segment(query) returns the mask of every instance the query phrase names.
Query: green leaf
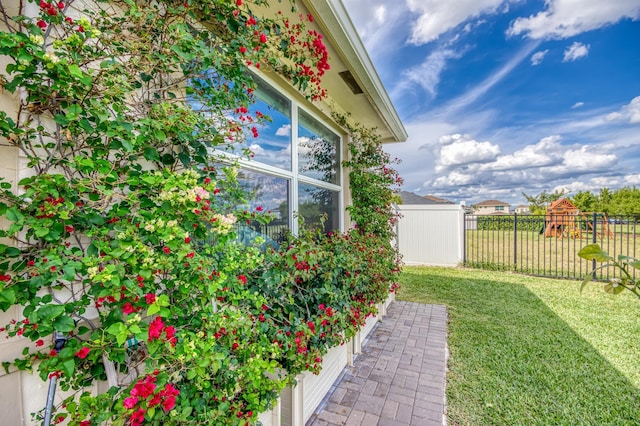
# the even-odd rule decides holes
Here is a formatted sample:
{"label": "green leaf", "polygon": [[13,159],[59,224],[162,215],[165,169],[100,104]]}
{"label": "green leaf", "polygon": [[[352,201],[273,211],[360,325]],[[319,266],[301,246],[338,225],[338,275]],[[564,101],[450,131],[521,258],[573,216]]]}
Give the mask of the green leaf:
{"label": "green leaf", "polygon": [[581,294],[583,290],[586,285],[590,282],[592,277],[590,273],[582,282],[580,288],[580,292]]}
{"label": "green leaf", "polygon": [[36,228],[35,231],[35,235],[40,238],[41,238],[49,234],[50,230],[50,228],[46,227],[42,227],[40,228]]}
{"label": "green leaf", "polygon": [[625,287],[619,284],[609,283],[607,283],[604,287],[605,292],[609,294],[613,294],[615,295],[619,294],[624,291]]}
{"label": "green leaf", "polygon": [[0,290],[0,310],[5,311],[14,304],[15,304],[16,300],[15,292],[13,288],[4,289]]}
{"label": "green leaf", "polygon": [[581,249],[578,253],[579,257],[589,260],[594,259],[598,262],[606,262],[615,259],[606,252],[602,250],[598,244],[589,244]]}
{"label": "green leaf", "polygon": [[75,361],[72,357],[72,359],[68,359],[63,362],[62,365],[62,370],[65,376],[68,377],[72,377],[75,369]]}
{"label": "green leaf", "polygon": [[70,64],[68,68],[69,72],[70,75],[79,79],[82,78],[84,74],[77,64]]}
{"label": "green leaf", "polygon": [[70,266],[67,266],[63,267],[64,274],[63,279],[70,281],[74,280],[75,278],[76,271],[74,267]]}
{"label": "green leaf", "polygon": [[150,305],[147,310],[147,316],[151,316],[159,312],[160,310],[160,306],[156,303],[154,303]]}
{"label": "green leaf", "polygon": [[70,317],[66,316],[60,316],[54,320],[53,325],[55,330],[62,332],[72,332],[75,328],[75,324],[74,320]]}
{"label": "green leaf", "polygon": [[56,304],[50,304],[41,307],[37,312],[38,317],[40,321],[48,321],[52,320],[57,317],[58,317],[64,313],[64,306]]}
{"label": "green leaf", "polygon": [[24,215],[16,208],[12,207],[8,209],[7,210],[5,215],[7,219],[13,222],[18,222],[23,220],[24,219]]}

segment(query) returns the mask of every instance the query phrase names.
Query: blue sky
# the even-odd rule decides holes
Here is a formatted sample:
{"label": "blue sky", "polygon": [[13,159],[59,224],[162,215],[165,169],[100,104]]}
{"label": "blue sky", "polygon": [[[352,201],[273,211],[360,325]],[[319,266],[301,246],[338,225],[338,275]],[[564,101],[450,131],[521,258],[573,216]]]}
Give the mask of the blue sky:
{"label": "blue sky", "polygon": [[457,202],[471,204],[487,199],[496,199],[517,205],[526,203],[522,192],[532,195],[566,188],[573,195],[582,189],[597,192],[604,187],[640,186],[640,0],[343,0],[376,68],[404,123],[409,135],[407,143],[386,145],[387,151],[403,162],[397,167],[405,181],[403,189],[422,195],[431,194]]}

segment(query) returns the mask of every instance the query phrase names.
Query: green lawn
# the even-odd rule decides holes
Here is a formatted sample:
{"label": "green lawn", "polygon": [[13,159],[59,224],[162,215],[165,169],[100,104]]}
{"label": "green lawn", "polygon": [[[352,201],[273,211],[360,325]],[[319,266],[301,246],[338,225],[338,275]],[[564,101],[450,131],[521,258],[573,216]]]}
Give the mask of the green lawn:
{"label": "green lawn", "polygon": [[640,301],[630,295],[611,296],[603,292],[600,284],[590,284],[581,295],[579,282],[538,278],[509,273],[447,268],[404,267],[398,299],[426,303],[444,304],[448,307],[450,356],[447,380],[447,400],[450,425],[640,425]]}

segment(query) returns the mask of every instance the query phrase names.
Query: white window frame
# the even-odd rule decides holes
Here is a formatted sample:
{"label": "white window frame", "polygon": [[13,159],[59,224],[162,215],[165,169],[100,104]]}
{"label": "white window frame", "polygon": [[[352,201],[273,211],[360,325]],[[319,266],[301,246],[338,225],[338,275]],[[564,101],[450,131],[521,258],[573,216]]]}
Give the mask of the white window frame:
{"label": "white window frame", "polygon": [[[291,133],[290,137],[291,151],[291,170],[287,170],[254,160],[248,160],[240,156],[221,150],[213,151],[223,157],[232,159],[237,162],[240,167],[247,170],[272,176],[287,179],[290,185],[289,216],[290,230],[296,236],[299,231],[299,222],[296,214],[299,210],[299,194],[298,187],[300,183],[310,185],[337,192],[338,201],[339,231],[344,231],[344,170],[342,166],[342,158],[344,139],[344,134],[336,129],[335,125],[322,119],[309,108],[294,98],[278,84],[263,74],[254,71],[258,78],[270,86],[280,94],[289,100],[291,109]],[[339,139],[336,151],[338,158],[338,184],[331,183],[305,176],[299,172],[298,151],[298,112],[301,107],[306,113],[337,135]]]}

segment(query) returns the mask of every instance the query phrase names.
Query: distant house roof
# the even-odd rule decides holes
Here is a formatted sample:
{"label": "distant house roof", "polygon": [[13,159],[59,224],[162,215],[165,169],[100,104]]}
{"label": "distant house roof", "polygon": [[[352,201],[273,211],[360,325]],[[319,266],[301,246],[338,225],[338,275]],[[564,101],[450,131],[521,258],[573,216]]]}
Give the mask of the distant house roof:
{"label": "distant house roof", "polygon": [[455,204],[454,202],[438,197],[431,195],[426,195],[422,197],[435,203],[442,204]]}
{"label": "distant house roof", "polygon": [[403,205],[412,205],[421,204],[425,205],[444,204],[454,204],[446,200],[431,196],[421,196],[411,192],[405,191],[401,191],[400,194],[401,200]]}
{"label": "distant house roof", "polygon": [[510,204],[497,200],[485,200],[474,205],[475,207],[492,206],[510,206]]}
{"label": "distant house roof", "polygon": [[517,209],[529,209],[529,206],[525,205],[520,205],[515,208]]}

